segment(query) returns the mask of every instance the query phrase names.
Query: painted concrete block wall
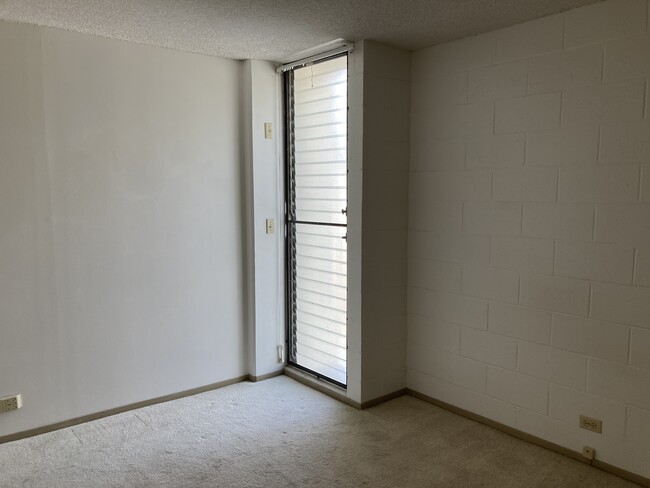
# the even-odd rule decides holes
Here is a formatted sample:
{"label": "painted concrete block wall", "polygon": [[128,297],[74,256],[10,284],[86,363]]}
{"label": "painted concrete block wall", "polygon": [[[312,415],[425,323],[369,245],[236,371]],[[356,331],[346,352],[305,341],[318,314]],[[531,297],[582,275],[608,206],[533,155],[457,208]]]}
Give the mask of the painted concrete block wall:
{"label": "painted concrete block wall", "polygon": [[[513,27],[419,51],[412,54],[411,150],[408,253],[408,384],[410,388],[579,452],[583,445],[593,446],[600,460],[650,478],[650,156],[650,125],[648,94],[650,75],[650,38],[647,0],[618,0],[596,4]],[[577,428],[580,413],[604,420],[602,435]]]}
{"label": "painted concrete block wall", "polygon": [[368,401],[397,391],[406,387],[405,359],[406,355],[406,259],[408,216],[410,82],[410,53],[373,42],[363,41],[363,137],[361,178],[362,182],[362,255],[361,278],[362,302],[362,401]]}
{"label": "painted concrete block wall", "polygon": [[0,395],[23,392],[24,409],[0,416],[0,436],[244,375],[247,371],[245,341],[241,169],[241,63],[43,28],[0,22]]}

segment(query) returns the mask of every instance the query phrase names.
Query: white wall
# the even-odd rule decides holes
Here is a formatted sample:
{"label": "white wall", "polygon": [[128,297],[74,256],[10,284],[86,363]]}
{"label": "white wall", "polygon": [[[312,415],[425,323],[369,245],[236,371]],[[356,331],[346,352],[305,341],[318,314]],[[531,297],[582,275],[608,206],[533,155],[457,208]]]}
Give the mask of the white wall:
{"label": "white wall", "polygon": [[[245,144],[248,192],[249,197],[246,203],[249,207],[247,218],[247,230],[249,237],[248,277],[250,281],[248,297],[250,317],[248,321],[249,339],[249,373],[257,378],[284,369],[284,360],[280,361],[277,348],[285,346],[284,251],[285,240],[283,223],[284,190],[282,164],[283,133],[280,102],[282,98],[281,76],[276,73],[274,64],[266,61],[250,60],[244,62],[245,88]],[[269,218],[274,220],[276,231],[272,234],[266,234],[266,222]],[[266,139],[264,131],[264,123],[272,123],[272,139]]]}
{"label": "white wall", "polygon": [[349,56],[348,233],[348,398],[358,403],[365,403],[406,388],[406,252],[408,205],[409,120],[410,104],[410,52],[369,41],[356,42]]}
{"label": "white wall", "polygon": [[0,416],[0,436],[244,375],[247,371],[245,342],[241,170],[241,106],[242,66],[239,62],[182,53],[50,29],[0,22],[0,396],[20,392],[24,395],[24,409]]}
{"label": "white wall", "polygon": [[406,261],[408,217],[410,70],[410,52],[365,40],[363,49],[364,59],[363,88],[363,153],[362,176],[363,180],[362,249],[362,401],[369,401],[398,391],[406,387]]}
{"label": "white wall", "polygon": [[[647,91],[650,74],[650,41],[647,0],[621,0],[601,3],[513,27],[415,52],[412,57],[412,88],[408,298],[408,386],[420,392],[579,452],[584,444],[595,447],[598,459],[650,478],[650,126]],[[601,436],[578,428],[579,413],[603,419]]]}
{"label": "white wall", "polygon": [[362,228],[363,196],[363,145],[364,123],[364,41],[354,43],[354,49],[348,55],[348,183],[347,234],[347,305],[348,311],[347,344],[347,397],[359,404],[362,402],[362,247],[363,241]]}

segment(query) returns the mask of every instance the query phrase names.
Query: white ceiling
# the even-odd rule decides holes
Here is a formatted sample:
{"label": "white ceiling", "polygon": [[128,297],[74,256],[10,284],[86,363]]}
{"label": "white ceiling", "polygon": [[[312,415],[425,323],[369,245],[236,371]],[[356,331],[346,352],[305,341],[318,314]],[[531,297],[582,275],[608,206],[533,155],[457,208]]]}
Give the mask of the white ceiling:
{"label": "white ceiling", "polygon": [[413,50],[507,26],[599,1],[597,0],[73,0],[0,0],[0,19],[37,24],[186,51],[237,59],[264,59],[287,62],[296,53],[338,38],[352,40],[369,39],[409,50]]}

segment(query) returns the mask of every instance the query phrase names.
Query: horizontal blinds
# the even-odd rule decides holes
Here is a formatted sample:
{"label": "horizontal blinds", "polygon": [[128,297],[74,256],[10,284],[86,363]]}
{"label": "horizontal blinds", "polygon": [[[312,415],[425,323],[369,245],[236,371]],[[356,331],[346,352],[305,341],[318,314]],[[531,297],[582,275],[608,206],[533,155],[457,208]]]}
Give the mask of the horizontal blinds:
{"label": "horizontal blinds", "polygon": [[346,154],[347,150],[347,57],[341,57],[294,70],[294,109],[295,189],[296,217],[298,221],[345,224],[347,170]]}
{"label": "horizontal blinds", "polygon": [[315,225],[309,224],[296,224],[296,279],[296,350],[298,363],[342,383],[346,382],[346,369],[345,365],[346,353],[347,296],[347,248],[345,236],[346,232],[345,227]]}

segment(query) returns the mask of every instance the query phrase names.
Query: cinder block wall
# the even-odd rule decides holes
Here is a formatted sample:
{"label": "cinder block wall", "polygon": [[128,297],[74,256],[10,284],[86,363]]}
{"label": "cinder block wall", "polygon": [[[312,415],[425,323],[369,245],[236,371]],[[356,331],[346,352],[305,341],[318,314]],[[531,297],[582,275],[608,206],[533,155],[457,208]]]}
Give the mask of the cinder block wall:
{"label": "cinder block wall", "polygon": [[[417,391],[574,450],[591,445],[600,460],[650,478],[650,156],[650,119],[648,115],[648,88],[650,73],[650,41],[647,0],[618,0],[596,4],[513,27],[415,52],[412,57],[411,151],[408,252],[408,387]],[[604,420],[602,435],[578,428],[580,413]]]}

